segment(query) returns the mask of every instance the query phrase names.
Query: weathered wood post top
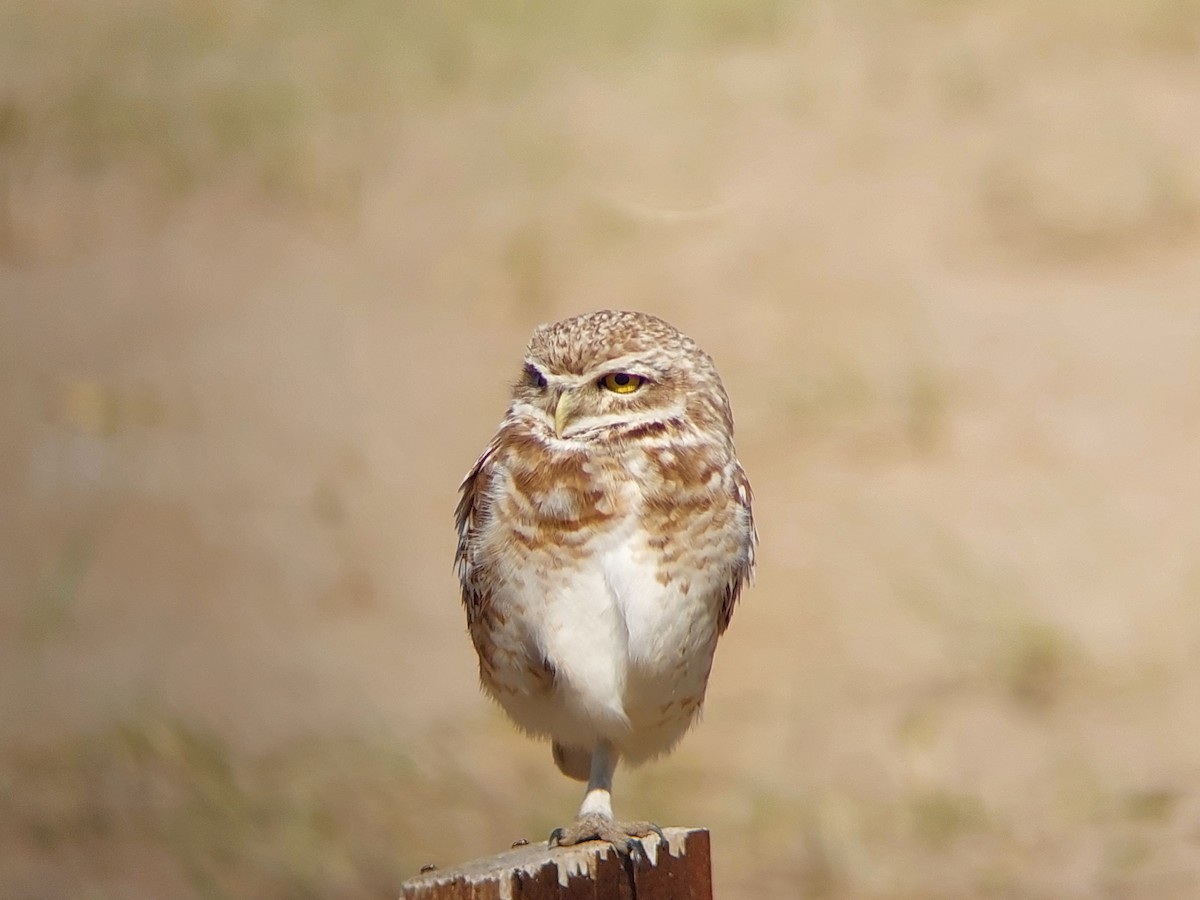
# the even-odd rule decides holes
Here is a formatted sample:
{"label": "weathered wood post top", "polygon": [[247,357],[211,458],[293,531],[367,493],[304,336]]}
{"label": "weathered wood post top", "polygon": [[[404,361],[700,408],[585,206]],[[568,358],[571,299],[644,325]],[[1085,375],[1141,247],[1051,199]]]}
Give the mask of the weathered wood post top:
{"label": "weathered wood post top", "polygon": [[622,857],[609,843],[595,841],[570,847],[551,849],[541,842],[524,846],[490,857],[449,868],[432,870],[404,883],[400,900],[575,900],[582,897],[591,900],[700,900],[712,899],[710,843],[707,829],[666,828],[666,842],[659,844],[656,836],[640,839],[644,852]]}

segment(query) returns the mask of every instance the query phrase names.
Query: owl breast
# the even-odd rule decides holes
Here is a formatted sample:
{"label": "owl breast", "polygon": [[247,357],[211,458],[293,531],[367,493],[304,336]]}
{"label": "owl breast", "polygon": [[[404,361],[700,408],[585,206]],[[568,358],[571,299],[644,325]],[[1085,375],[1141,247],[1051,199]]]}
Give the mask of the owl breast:
{"label": "owl breast", "polygon": [[688,730],[702,702],[717,638],[725,586],[740,553],[734,522],[725,512],[733,492],[719,465],[691,491],[684,491],[663,473],[679,467],[678,453],[667,462],[640,451],[608,460],[584,453],[560,453],[530,469],[518,458],[496,460],[489,488],[491,512],[478,535],[491,589],[485,633],[475,634],[485,685],[521,727],[571,745],[590,746],[598,739],[609,739],[632,761],[666,751]]}

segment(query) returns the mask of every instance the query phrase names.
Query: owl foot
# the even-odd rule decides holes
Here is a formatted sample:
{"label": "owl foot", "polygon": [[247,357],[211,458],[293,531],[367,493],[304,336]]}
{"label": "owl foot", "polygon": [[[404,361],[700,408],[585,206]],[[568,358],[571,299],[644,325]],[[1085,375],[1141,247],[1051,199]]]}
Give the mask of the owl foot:
{"label": "owl foot", "polygon": [[637,838],[655,835],[660,843],[665,842],[666,838],[661,828],[657,824],[646,822],[617,822],[606,816],[596,813],[586,813],[566,828],[555,828],[548,840],[548,847],[570,846],[594,840],[606,841],[614,846],[621,855],[641,856],[644,851],[641,842]]}

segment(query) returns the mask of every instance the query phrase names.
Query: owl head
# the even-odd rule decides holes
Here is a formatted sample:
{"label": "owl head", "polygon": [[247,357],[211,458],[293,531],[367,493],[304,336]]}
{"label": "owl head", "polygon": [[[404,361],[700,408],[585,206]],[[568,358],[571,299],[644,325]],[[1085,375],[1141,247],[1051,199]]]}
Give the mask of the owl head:
{"label": "owl head", "polygon": [[728,399],[712,360],[695,342],[659,317],[640,312],[601,310],[537,327],[527,347],[522,373],[513,390],[512,413],[533,417],[559,440],[589,442],[631,438],[665,430],[680,431],[697,428],[733,432]]}

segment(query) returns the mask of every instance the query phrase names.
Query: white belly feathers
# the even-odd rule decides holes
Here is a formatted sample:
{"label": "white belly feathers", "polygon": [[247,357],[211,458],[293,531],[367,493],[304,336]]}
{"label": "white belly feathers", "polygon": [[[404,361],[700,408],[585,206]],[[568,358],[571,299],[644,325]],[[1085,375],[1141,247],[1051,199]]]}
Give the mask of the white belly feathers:
{"label": "white belly feathers", "polygon": [[716,639],[715,614],[704,601],[713,587],[693,584],[685,593],[678,580],[665,584],[659,579],[660,559],[631,520],[622,526],[599,537],[572,569],[545,580],[528,581],[508,599],[520,608],[531,638],[555,674],[553,691],[499,698],[514,718],[532,732],[548,734],[566,745],[589,746],[601,737],[610,740],[627,756],[636,760],[668,750],[690,726],[702,698]]}

